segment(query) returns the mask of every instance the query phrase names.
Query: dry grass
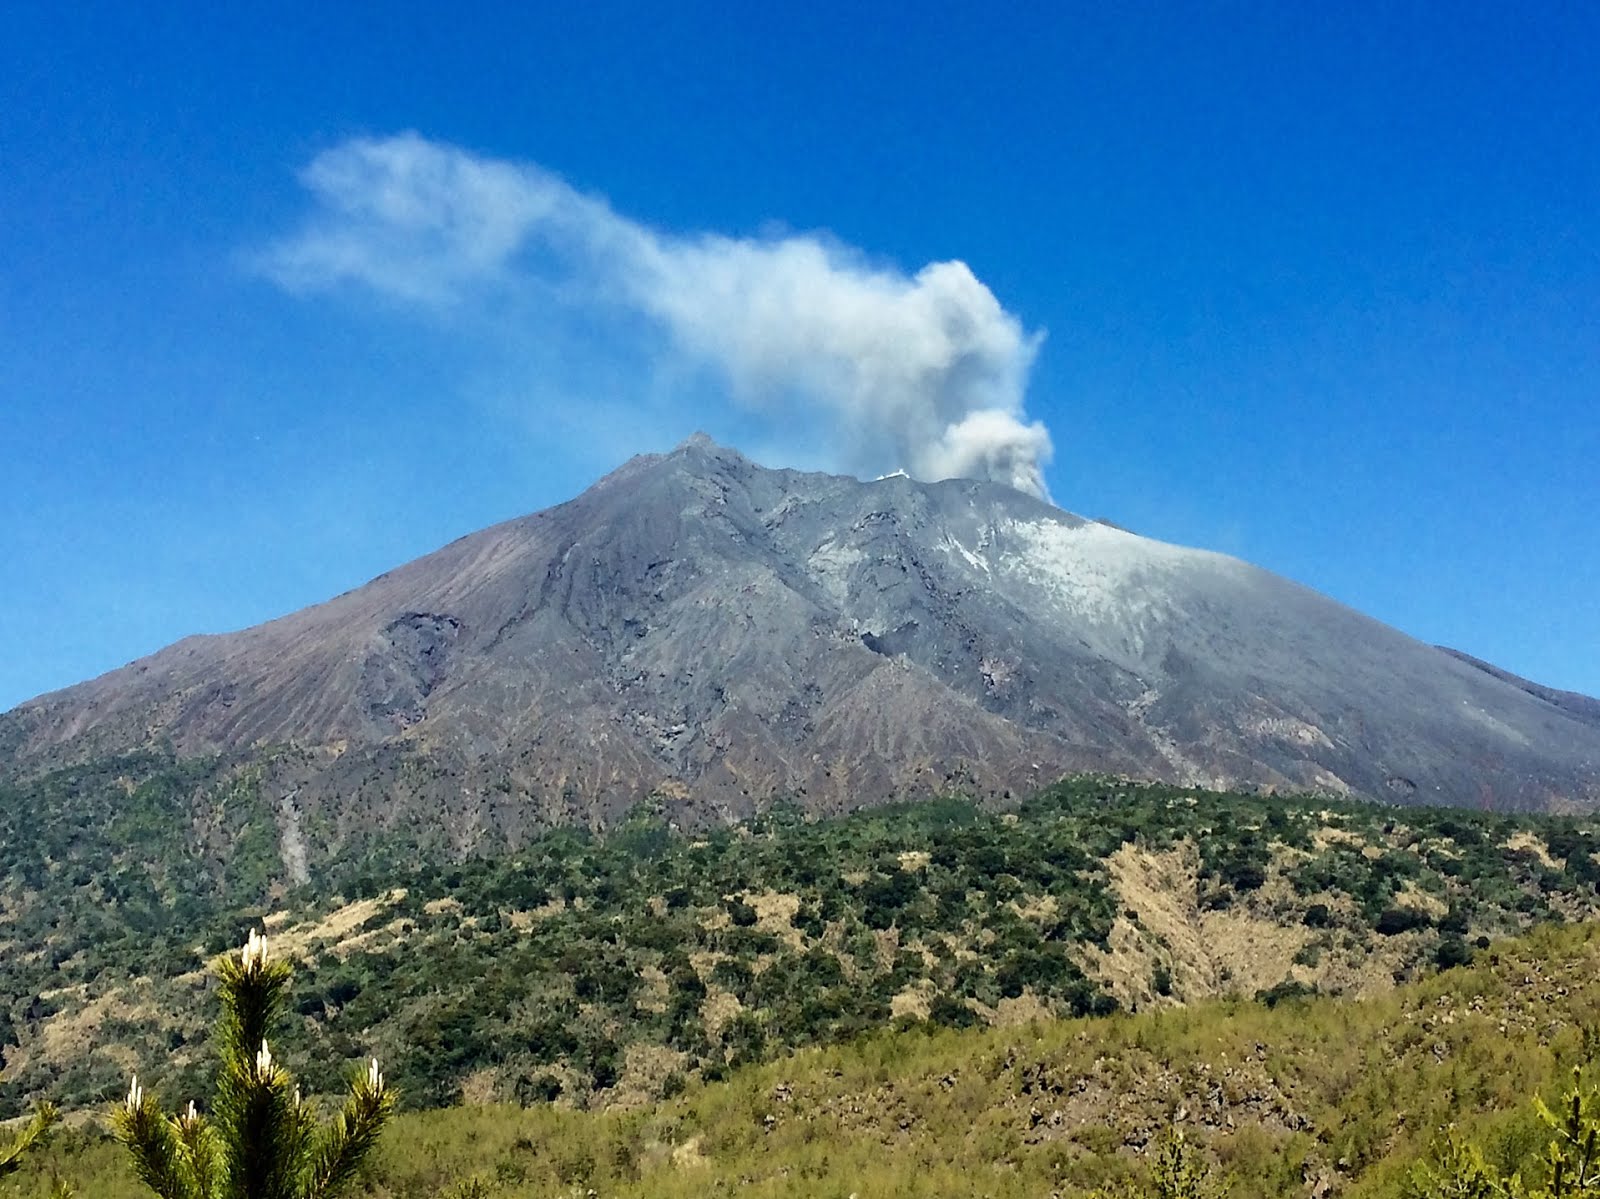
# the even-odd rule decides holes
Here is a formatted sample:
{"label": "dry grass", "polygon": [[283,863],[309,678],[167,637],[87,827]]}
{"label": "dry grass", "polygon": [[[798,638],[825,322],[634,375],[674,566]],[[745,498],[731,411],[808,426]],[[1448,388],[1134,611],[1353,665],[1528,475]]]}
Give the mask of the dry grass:
{"label": "dry grass", "polygon": [[707,984],[707,993],[701,1005],[701,1015],[707,1035],[714,1041],[728,1023],[737,1018],[745,1009],[739,997],[714,984]]}
{"label": "dry grass", "polygon": [[757,929],[775,936],[793,948],[802,950],[805,946],[805,936],[791,923],[800,908],[802,900],[798,894],[769,891],[747,892],[743,898],[757,913]]}
{"label": "dry grass", "polygon": [[919,1019],[926,1019],[929,1015],[931,1002],[936,992],[932,983],[925,979],[920,979],[896,994],[890,999],[891,1015],[896,1018],[907,1016]]}
{"label": "dry grass", "polygon": [[383,911],[406,897],[405,889],[395,888],[381,896],[358,900],[335,909],[315,920],[290,924],[281,913],[268,918],[265,924],[274,952],[310,961],[320,951],[331,951],[342,955],[359,946],[362,937],[356,932]]}
{"label": "dry grass", "polygon": [[633,1110],[650,1104],[661,1094],[667,1078],[683,1069],[687,1055],[665,1046],[636,1042],[627,1046],[624,1051],[621,1071],[607,1105],[621,1111]]}
{"label": "dry grass", "polygon": [[[1107,859],[1107,868],[1122,909],[1114,922],[1106,951],[1090,944],[1079,952],[1084,970],[1131,1011],[1231,995],[1248,997],[1290,979],[1338,995],[1371,995],[1391,991],[1407,963],[1417,961],[1426,933],[1377,938],[1322,934],[1301,925],[1299,915],[1309,903],[1321,901],[1345,917],[1354,915],[1349,896],[1297,896],[1284,877],[1284,869],[1300,856],[1296,850],[1278,850],[1265,885],[1221,910],[1203,910],[1199,904],[1199,855],[1187,840],[1164,852],[1154,852],[1129,843]],[[1398,901],[1440,917],[1448,909],[1438,898],[1408,884]],[[1159,966],[1170,974],[1170,995],[1159,996],[1153,982]],[[1306,964],[1301,954],[1315,941],[1320,945],[1315,965]],[[1330,829],[1330,841],[1345,841],[1342,830]]]}
{"label": "dry grass", "polygon": [[1547,869],[1558,869],[1562,866],[1550,853],[1545,841],[1532,831],[1524,830],[1516,833],[1503,843],[1505,848],[1515,851],[1531,852]]}

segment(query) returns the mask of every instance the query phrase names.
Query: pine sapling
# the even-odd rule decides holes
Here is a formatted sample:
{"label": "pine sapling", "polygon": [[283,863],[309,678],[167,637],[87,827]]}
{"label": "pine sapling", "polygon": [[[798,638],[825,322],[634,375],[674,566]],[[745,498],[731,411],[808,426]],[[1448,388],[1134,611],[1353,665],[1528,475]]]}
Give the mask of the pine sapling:
{"label": "pine sapling", "polygon": [[1215,1194],[1207,1167],[1181,1129],[1169,1125],[1162,1134],[1151,1162],[1148,1182],[1143,1185],[1126,1186],[1119,1192],[1101,1190],[1094,1193],[1093,1199],[1210,1199]]}
{"label": "pine sapling", "polygon": [[1578,1199],[1585,1196],[1600,1197],[1600,1089],[1583,1083],[1581,1070],[1574,1068],[1571,1085],[1554,1109],[1536,1096],[1534,1103],[1538,1114],[1554,1134],[1538,1161],[1540,1182],[1527,1183],[1520,1172],[1507,1178],[1487,1162],[1480,1149],[1450,1133],[1437,1164],[1418,1167],[1413,1173],[1407,1199]]}
{"label": "pine sapling", "polygon": [[28,1123],[19,1131],[9,1136],[4,1145],[0,1147],[0,1177],[4,1177],[17,1171],[21,1167],[23,1157],[42,1142],[58,1119],[57,1109],[49,1103],[40,1103]]}
{"label": "pine sapling", "polygon": [[1553,1110],[1539,1098],[1534,1099],[1540,1116],[1555,1134],[1545,1150],[1544,1163],[1550,1175],[1549,1194],[1556,1197],[1591,1195],[1600,1195],[1600,1155],[1597,1151],[1597,1142],[1600,1138],[1600,1095],[1595,1088],[1582,1086],[1581,1069],[1574,1068],[1572,1085],[1562,1098],[1560,1110]]}
{"label": "pine sapling", "polygon": [[127,1097],[113,1115],[113,1131],[130,1152],[136,1174],[160,1199],[333,1199],[349,1186],[363,1160],[371,1153],[396,1104],[375,1059],[353,1080],[343,1110],[321,1127],[290,1075],[272,1055],[267,1033],[282,1010],[292,972],[288,963],[268,961],[266,938],[253,930],[238,956],[227,955],[215,962],[222,1007],[216,1037],[221,1057],[216,1094],[209,1117],[192,1102],[180,1115],[166,1116],[134,1077]]}

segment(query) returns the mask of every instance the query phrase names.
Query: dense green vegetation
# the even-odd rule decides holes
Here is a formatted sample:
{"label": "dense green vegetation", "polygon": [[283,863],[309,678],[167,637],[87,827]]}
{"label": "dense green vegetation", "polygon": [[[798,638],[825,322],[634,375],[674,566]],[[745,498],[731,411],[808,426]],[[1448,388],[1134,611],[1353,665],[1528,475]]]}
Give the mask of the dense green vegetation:
{"label": "dense green vegetation", "polygon": [[[214,759],[181,760],[159,754],[135,754],[55,772],[27,783],[0,783],[0,897],[6,953],[0,960],[0,985],[8,996],[20,994],[45,982],[55,988],[91,980],[107,970],[173,972],[197,967],[196,936],[221,944],[233,941],[220,927],[238,909],[268,901],[282,872],[271,814],[258,800],[250,774],[227,776]],[[0,1045],[8,1031],[0,1018]]]}
{"label": "dense green vegetation", "polygon": [[[286,1051],[303,1057],[308,1085],[326,1091],[368,1050],[379,1052],[412,1107],[491,1098],[531,1105],[636,1105],[801,1047],[845,1041],[883,1028],[955,1028],[1164,1005],[1237,991],[1276,1009],[1315,992],[1371,992],[1430,969],[1461,967],[1497,938],[1594,913],[1600,840],[1591,821],[1198,792],[1091,778],[1066,782],[1005,813],[947,798],[811,823],[781,804],[747,826],[679,833],[659,810],[641,810],[607,836],[556,830],[499,859],[428,860],[374,839],[298,891],[284,885],[273,815],[245,774],[153,755],[98,764],[0,788],[6,950],[0,961],[0,1036],[15,1067],[0,1096],[12,1113],[32,1097],[54,1096],[69,1107],[111,1101],[132,1066],[162,1060],[185,1095],[210,1090],[202,963],[268,914],[273,937],[301,960]],[[1162,883],[1185,905],[1178,917],[1130,898],[1127,851],[1179,871]],[[1269,959],[1255,935],[1271,934],[1286,956],[1269,976],[1247,970]]]}

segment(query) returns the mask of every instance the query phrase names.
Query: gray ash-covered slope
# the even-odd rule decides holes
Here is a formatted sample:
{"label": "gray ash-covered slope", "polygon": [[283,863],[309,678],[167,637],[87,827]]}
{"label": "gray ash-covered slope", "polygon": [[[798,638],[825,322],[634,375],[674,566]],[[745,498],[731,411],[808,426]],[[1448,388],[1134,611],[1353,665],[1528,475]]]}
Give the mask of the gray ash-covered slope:
{"label": "gray ash-covered slope", "polygon": [[692,819],[737,815],[778,796],[822,812],[953,788],[1000,796],[1083,770],[1214,785],[1330,790],[1388,799],[1529,809],[1600,804],[1600,725],[1588,708],[1411,638],[1302,587],[1224,555],[1171,546],[1076,517],[1000,485],[958,480],[926,485],[899,476],[873,482],[762,468],[698,435],[668,455],[635,458],[572,502],[474,534],[324,604],[240,633],[189,639],[101,678],[34,700],[0,720],[11,770],[24,772],[147,744],[171,744],[180,753],[270,754],[272,782],[335,820],[449,828],[458,845],[521,833],[552,821],[604,822],[652,793]]}

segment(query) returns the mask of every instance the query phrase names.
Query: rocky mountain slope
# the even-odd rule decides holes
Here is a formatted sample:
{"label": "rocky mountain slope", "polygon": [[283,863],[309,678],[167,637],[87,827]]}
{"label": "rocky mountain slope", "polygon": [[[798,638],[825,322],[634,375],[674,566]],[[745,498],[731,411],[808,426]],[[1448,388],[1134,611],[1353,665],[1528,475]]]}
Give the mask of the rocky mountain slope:
{"label": "rocky mountain slope", "polygon": [[635,458],[569,503],[471,535],[328,602],[241,633],[191,638],[103,677],[29,702],[0,718],[0,770],[15,777],[148,744],[249,763],[289,826],[326,830],[374,821],[390,829],[442,825],[463,846],[557,822],[605,823],[651,795],[687,819],[725,819],[782,796],[823,812],[950,788],[1001,797],[1083,770],[1213,786],[1314,789],[1394,800],[1525,809],[1589,808],[1600,802],[1600,726],[1592,702],[1551,692],[1411,638],[1293,583],[1224,555],[1168,545],[1074,516],[1002,486],[958,479],[929,485],[898,476],[873,482],[762,468],[698,435],[669,454]]}

